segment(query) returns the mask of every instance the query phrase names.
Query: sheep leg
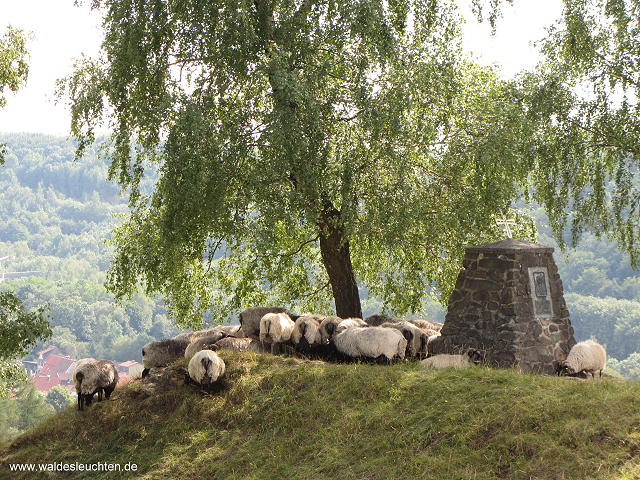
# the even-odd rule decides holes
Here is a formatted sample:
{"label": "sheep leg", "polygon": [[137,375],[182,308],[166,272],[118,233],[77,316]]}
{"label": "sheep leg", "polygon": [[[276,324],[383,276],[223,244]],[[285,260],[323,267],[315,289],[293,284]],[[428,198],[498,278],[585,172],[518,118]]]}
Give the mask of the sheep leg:
{"label": "sheep leg", "polygon": [[82,393],[78,393],[77,397],[78,403],[78,410],[81,411],[84,409],[84,398]]}
{"label": "sheep leg", "polygon": [[103,397],[103,392],[102,388],[101,388],[97,390],[98,397],[98,401],[102,401]]}
{"label": "sheep leg", "polygon": [[277,342],[275,342],[271,344],[271,354],[275,355],[279,354],[280,348],[280,344]]}

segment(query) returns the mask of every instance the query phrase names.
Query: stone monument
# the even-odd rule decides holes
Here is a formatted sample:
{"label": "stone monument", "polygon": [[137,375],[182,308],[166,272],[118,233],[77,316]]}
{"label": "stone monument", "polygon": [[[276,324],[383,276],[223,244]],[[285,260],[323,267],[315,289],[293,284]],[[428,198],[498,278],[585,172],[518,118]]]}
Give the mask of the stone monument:
{"label": "stone monument", "polygon": [[484,350],[487,364],[503,367],[516,367],[526,372],[553,373],[553,360],[564,360],[575,342],[567,308],[563,296],[563,287],[552,254],[554,249],[538,244],[509,238],[505,240],[466,249],[463,267],[458,276],[455,288],[449,300],[448,311],[440,337],[434,346],[434,353],[454,353],[469,346]]}

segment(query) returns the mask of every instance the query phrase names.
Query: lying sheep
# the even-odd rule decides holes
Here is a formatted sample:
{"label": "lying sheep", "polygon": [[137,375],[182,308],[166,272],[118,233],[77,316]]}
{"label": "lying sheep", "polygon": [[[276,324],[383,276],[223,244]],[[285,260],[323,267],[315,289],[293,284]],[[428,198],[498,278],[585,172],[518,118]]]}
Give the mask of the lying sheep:
{"label": "lying sheep", "polygon": [[333,316],[327,316],[321,321],[320,326],[321,343],[324,345],[329,344],[334,335],[337,327],[343,319],[339,317]]}
{"label": "lying sheep", "polygon": [[466,353],[453,355],[449,354],[439,354],[421,361],[420,364],[426,368],[434,368],[438,369],[452,367],[460,368],[480,364],[484,359],[481,351],[474,349],[468,349]]}
{"label": "lying sheep", "polygon": [[407,321],[403,321],[399,322],[386,322],[381,325],[382,328],[394,328],[401,332],[407,342],[406,356],[411,357],[416,357],[420,355],[426,355],[427,349],[428,335],[415,325]]}
{"label": "lying sheep", "polygon": [[432,322],[425,320],[420,319],[408,320],[411,323],[418,327],[424,330],[433,331],[432,335],[436,333],[441,331],[443,324],[436,322]]}
{"label": "lying sheep", "polygon": [[188,371],[190,379],[204,386],[212,384],[221,378],[225,372],[225,363],[216,353],[210,350],[201,350],[194,355],[189,362],[188,367]]}
{"label": "lying sheep", "polygon": [[338,352],[342,354],[355,359],[359,358],[378,359],[385,358],[389,363],[395,358],[404,359],[407,343],[407,341],[399,331],[395,329],[378,327],[370,327],[368,328],[348,328],[333,338],[333,342]]}
{"label": "lying sheep", "polygon": [[285,313],[268,313],[263,316],[260,322],[260,333],[259,338],[261,343],[267,343],[271,344],[271,353],[276,354],[280,352],[281,344],[289,341],[295,324],[289,316]]}
{"label": "lying sheep", "polygon": [[83,410],[85,405],[88,406],[92,403],[93,397],[97,392],[98,400],[102,401],[103,391],[107,399],[109,399],[119,380],[118,372],[115,366],[112,362],[105,360],[96,360],[92,358],[87,358],[78,361],[74,370],[72,377],[76,389],[78,400],[78,410]]}
{"label": "lying sheep", "polygon": [[228,335],[224,333],[220,332],[211,336],[196,338],[191,341],[185,350],[184,357],[189,360],[198,352],[202,350],[209,349],[214,350],[212,347],[220,340]]}
{"label": "lying sheep", "polygon": [[364,321],[370,326],[380,326],[384,323],[392,323],[401,321],[401,319],[393,317],[388,316],[383,314],[378,313],[369,316]]}
{"label": "lying sheep", "polygon": [[209,337],[223,334],[226,335],[238,337],[242,337],[243,335],[240,325],[220,325],[207,329],[191,332],[185,332],[177,335],[172,338],[180,340],[185,339],[189,341],[193,341],[199,338]]}
{"label": "lying sheep", "polygon": [[322,345],[322,339],[320,331],[320,327],[321,321],[325,318],[321,315],[305,314],[296,319],[291,335],[291,342],[299,349],[305,351]]}
{"label": "lying sheep", "polygon": [[556,362],[555,369],[558,375],[564,374],[565,375],[574,376],[583,373],[591,373],[592,377],[595,377],[595,372],[599,370],[599,376],[602,377],[602,372],[606,367],[606,352],[603,346],[592,340],[588,340],[578,343],[573,346],[564,362]]}
{"label": "lying sheep", "polygon": [[370,327],[364,320],[357,318],[349,318],[341,321],[336,327],[334,335],[338,335],[343,332],[347,329],[354,328],[359,328]]}
{"label": "lying sheep", "polygon": [[223,349],[244,352],[266,353],[264,349],[259,341],[249,338],[226,337],[217,341],[214,346],[209,349],[215,351]]}
{"label": "lying sheep", "polygon": [[245,337],[256,339],[259,339],[260,333],[260,322],[263,316],[269,313],[284,313],[294,320],[298,317],[291,314],[287,309],[280,307],[248,307],[240,313],[239,320],[242,332]]}
{"label": "lying sheep", "polygon": [[186,339],[172,338],[174,339],[167,339],[151,342],[145,345],[142,349],[142,356],[144,367],[142,374],[142,378],[147,376],[151,368],[158,367],[163,367],[183,357],[190,342]]}

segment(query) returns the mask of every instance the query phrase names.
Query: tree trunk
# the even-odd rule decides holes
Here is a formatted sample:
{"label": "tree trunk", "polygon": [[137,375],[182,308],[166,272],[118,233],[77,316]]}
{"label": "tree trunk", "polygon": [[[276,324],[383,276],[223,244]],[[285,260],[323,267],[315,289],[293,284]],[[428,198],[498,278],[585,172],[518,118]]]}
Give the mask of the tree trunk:
{"label": "tree trunk", "polygon": [[323,263],[327,271],[335,302],[337,316],[344,318],[354,317],[362,319],[361,303],[350,257],[349,243],[344,238],[344,233],[340,224],[340,212],[327,201],[319,217],[320,237],[320,247]]}

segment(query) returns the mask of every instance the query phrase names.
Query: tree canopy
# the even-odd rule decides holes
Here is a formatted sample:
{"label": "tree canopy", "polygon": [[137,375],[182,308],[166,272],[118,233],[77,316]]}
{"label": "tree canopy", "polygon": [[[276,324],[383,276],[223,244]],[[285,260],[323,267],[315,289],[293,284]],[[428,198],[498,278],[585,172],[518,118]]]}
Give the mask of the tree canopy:
{"label": "tree canopy", "polygon": [[[28,53],[26,49],[26,38],[24,32],[9,26],[5,34],[0,39],[0,108],[4,107],[6,103],[5,95],[7,89],[15,93],[26,80],[28,73],[28,66],[27,61]],[[4,145],[0,143],[0,165],[2,165],[4,157],[5,149]]]}
{"label": "tree canopy", "polygon": [[640,91],[640,69],[639,4],[630,0],[564,0],[563,17],[553,28],[542,45],[544,59],[537,70],[521,77],[521,90],[524,94],[523,105],[538,124],[536,157],[537,161],[534,178],[538,196],[548,212],[557,237],[561,239],[564,228],[569,225],[574,246],[585,229],[612,236],[631,257],[633,264],[637,266],[640,259],[640,184],[638,174],[640,158],[640,113],[638,102]]}
{"label": "tree canopy", "polygon": [[[149,292],[163,292],[180,320],[197,319],[206,308],[223,314],[239,306],[272,301],[314,310],[327,309],[332,296],[339,316],[361,316],[358,288],[367,288],[398,313],[419,309],[426,291],[447,298],[464,246],[496,238],[495,216],[506,212],[528,174],[529,127],[507,86],[493,71],[467,62],[460,47],[459,17],[454,2],[262,0],[248,2],[144,1],[117,0],[92,4],[104,14],[105,38],[100,59],[85,59],[60,86],[72,103],[72,131],[80,139],[80,153],[101,123],[113,127],[110,175],[130,190],[131,215],[115,234],[116,258],[110,270],[108,285],[119,297],[130,293],[141,281]],[[151,194],[142,193],[137,185],[148,167],[160,169],[160,178]]]}
{"label": "tree canopy", "polygon": [[17,381],[24,378],[24,370],[20,364],[14,362],[18,358],[27,355],[39,339],[47,339],[51,334],[51,329],[47,320],[43,307],[28,313],[24,308],[21,301],[11,292],[0,292],[0,396],[7,396],[10,387],[14,386]]}

